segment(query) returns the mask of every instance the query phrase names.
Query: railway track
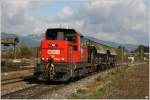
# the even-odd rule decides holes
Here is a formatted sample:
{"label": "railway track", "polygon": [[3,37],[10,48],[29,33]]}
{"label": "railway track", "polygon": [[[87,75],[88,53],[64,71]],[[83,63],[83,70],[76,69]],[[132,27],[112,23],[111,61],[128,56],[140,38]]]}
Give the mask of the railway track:
{"label": "railway track", "polygon": [[24,76],[22,77],[17,77],[13,78],[5,79],[1,81],[1,85],[6,85],[15,83],[20,82],[27,80],[30,80],[34,78],[33,76]]}
{"label": "railway track", "polygon": [[36,98],[40,95],[48,91],[56,90],[57,89],[63,85],[51,85],[41,84],[37,84],[31,87],[26,88],[13,92],[6,94],[1,96],[2,99],[27,99]]}
{"label": "railway track", "polygon": [[10,80],[11,79],[3,81],[1,83],[2,86],[15,83],[23,81],[25,79],[16,79],[18,78],[14,79]]}
{"label": "railway track", "polygon": [[[56,90],[61,88],[62,87],[66,85],[68,85],[71,83],[67,84],[45,84],[39,83],[41,84],[36,84],[33,86],[28,87],[20,90],[17,90],[17,91],[2,95],[1,98],[4,99],[31,99],[36,98],[36,99],[40,96],[50,91],[56,91]],[[97,72],[91,73],[85,77],[85,78],[91,75],[99,73],[99,71]],[[116,67],[108,69],[108,70],[112,71],[111,70],[118,67]],[[103,72],[107,71],[107,68],[106,70],[100,71]],[[122,64],[125,65],[127,64]],[[7,82],[6,84],[8,84]],[[11,85],[11,82],[10,83]]]}
{"label": "railway track", "polygon": [[[31,70],[35,68],[33,67],[18,67],[14,66],[16,67],[10,66],[2,66],[2,71],[1,69],[2,73],[12,72],[19,71]],[[6,68],[8,69],[5,69]]]}

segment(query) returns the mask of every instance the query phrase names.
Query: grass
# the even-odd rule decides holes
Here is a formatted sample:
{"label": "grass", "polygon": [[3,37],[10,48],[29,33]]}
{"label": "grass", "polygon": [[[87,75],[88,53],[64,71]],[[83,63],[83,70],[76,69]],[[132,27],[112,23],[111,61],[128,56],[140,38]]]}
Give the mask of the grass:
{"label": "grass", "polygon": [[109,99],[107,98],[116,99],[122,99],[122,98],[126,99],[133,98],[133,99],[144,98],[147,96],[148,96],[148,72],[149,64],[139,64],[141,65],[136,65],[119,67],[115,69],[114,69],[110,72],[107,73],[103,75],[98,76],[98,77],[86,86],[85,87],[87,88],[83,88],[76,90],[78,91],[74,93],[68,98],[75,99]]}
{"label": "grass", "polygon": [[128,67],[128,66],[123,67],[125,68],[119,69],[113,70],[113,71],[108,73],[107,75],[103,76],[98,76],[95,80],[94,82],[90,83],[87,89],[78,89],[77,92],[72,94],[69,98],[72,99],[94,99],[103,98],[103,95],[106,95],[113,90],[113,86],[119,83],[118,82],[118,81],[123,80],[125,77],[126,71]]}
{"label": "grass", "polygon": [[86,91],[85,89],[84,89],[78,89],[77,92],[82,94],[87,92]]}
{"label": "grass", "polygon": [[101,77],[103,76],[99,76],[94,80],[98,81],[102,81],[104,78]]}

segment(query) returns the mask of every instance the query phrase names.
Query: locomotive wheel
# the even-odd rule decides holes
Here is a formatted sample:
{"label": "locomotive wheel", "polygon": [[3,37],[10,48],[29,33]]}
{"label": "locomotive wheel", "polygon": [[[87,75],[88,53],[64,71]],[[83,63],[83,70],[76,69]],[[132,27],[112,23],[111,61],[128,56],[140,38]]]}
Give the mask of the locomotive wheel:
{"label": "locomotive wheel", "polygon": [[38,80],[43,81],[48,81],[48,77],[46,73],[47,72],[42,72],[44,73],[37,73],[36,76]]}
{"label": "locomotive wheel", "polygon": [[116,66],[114,62],[112,65],[112,67],[115,67]]}
{"label": "locomotive wheel", "polygon": [[103,70],[103,65],[101,64],[100,66],[100,70]]}

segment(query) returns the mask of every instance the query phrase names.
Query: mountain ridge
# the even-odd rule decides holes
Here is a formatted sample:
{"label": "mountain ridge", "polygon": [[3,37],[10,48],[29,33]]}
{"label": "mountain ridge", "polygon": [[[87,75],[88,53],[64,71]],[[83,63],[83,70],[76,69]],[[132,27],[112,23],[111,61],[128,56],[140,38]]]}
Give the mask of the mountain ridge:
{"label": "mountain ridge", "polygon": [[[19,36],[15,34],[10,34],[2,32],[1,33],[1,38],[8,37],[12,37],[17,36],[18,37],[20,41],[19,45],[24,45],[28,47],[39,47],[40,46],[40,42],[43,37],[44,37],[43,34],[35,34],[37,35],[32,34],[24,36]],[[96,38],[88,36],[85,36],[85,37],[94,41],[102,44],[105,45],[116,48],[120,47],[118,46],[123,46],[130,51],[131,51],[135,50],[138,46],[139,45],[129,44],[123,44],[110,41],[100,40]]]}

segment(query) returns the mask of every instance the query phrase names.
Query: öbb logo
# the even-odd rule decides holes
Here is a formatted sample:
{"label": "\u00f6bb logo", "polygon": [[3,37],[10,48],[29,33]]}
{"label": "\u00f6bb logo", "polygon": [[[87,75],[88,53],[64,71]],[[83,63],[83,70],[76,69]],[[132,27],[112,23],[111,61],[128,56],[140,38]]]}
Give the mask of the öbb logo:
{"label": "\u00f6bb logo", "polygon": [[48,54],[60,54],[60,50],[48,50]]}

